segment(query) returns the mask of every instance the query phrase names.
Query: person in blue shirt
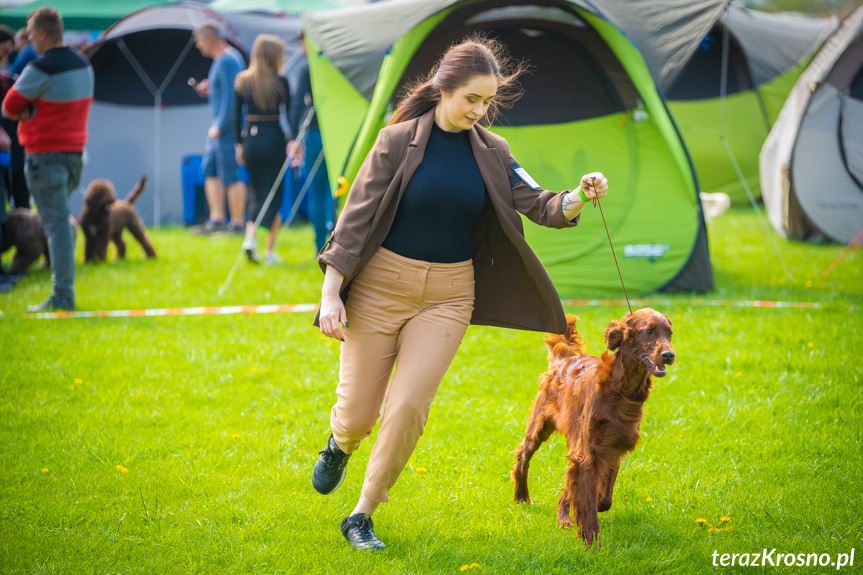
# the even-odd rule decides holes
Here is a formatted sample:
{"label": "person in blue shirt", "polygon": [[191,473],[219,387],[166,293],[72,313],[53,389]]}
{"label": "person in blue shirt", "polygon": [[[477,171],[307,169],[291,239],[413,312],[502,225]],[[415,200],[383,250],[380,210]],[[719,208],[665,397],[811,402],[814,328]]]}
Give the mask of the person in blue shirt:
{"label": "person in blue shirt", "polygon": [[[322,139],[317,117],[313,116],[309,124],[305,137],[302,158],[301,172],[304,178],[312,177],[308,192],[308,211],[315,235],[316,254],[321,250],[334,228],[335,214],[335,201],[328,181],[326,161],[322,159],[315,174],[311,175],[311,170],[322,151]],[[289,113],[290,125],[298,130],[305,115],[314,107],[308,62],[306,59],[298,69],[296,96],[292,101]],[[298,34],[300,52],[306,57],[307,52],[303,31]]]}
{"label": "person in blue shirt", "polygon": [[[234,152],[235,128],[233,119],[234,107],[234,86],[237,75],[246,68],[242,55],[226,41],[217,22],[209,20],[199,25],[194,31],[195,44],[203,56],[213,60],[207,79],[196,84],[195,89],[201,97],[207,97],[212,119],[208,132],[202,166],[205,178],[205,192],[210,212],[209,220],[204,224],[193,228],[192,232],[208,234],[227,230],[238,233],[244,233],[247,190],[245,183],[240,180],[239,169]],[[225,207],[226,193],[230,220],[228,224]]]}

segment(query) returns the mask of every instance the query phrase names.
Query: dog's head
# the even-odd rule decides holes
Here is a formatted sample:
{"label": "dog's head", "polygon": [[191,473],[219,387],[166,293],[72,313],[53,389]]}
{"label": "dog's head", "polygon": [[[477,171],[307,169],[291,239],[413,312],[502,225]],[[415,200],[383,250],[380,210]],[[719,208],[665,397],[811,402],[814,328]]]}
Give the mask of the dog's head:
{"label": "dog's head", "polygon": [[610,322],[605,334],[608,349],[612,351],[618,350],[618,355],[625,360],[639,363],[653,376],[662,377],[666,375],[665,366],[674,363],[676,356],[671,344],[672,323],[666,316],[650,308],[643,308],[627,315],[619,321]]}
{"label": "dog's head", "polygon": [[113,184],[109,180],[103,179],[98,179],[91,181],[84,195],[84,202],[90,210],[108,210],[110,206],[117,199]]}

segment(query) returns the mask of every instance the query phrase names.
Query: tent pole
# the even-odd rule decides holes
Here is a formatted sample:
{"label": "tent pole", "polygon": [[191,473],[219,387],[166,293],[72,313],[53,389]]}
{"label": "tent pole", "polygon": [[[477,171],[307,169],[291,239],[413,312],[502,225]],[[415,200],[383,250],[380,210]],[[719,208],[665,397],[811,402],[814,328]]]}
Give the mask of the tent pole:
{"label": "tent pole", "polygon": [[161,217],[161,194],[163,187],[161,168],[161,157],[160,152],[161,148],[160,141],[161,143],[162,95],[160,89],[155,96],[154,141],[154,188],[153,192],[154,204],[154,226],[159,228]]}

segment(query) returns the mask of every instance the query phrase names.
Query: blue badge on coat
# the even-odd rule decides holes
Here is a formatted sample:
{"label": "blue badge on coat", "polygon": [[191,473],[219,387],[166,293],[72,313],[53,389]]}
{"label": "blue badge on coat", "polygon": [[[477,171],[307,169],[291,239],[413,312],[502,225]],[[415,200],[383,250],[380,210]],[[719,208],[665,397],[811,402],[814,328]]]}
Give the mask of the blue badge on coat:
{"label": "blue badge on coat", "polygon": [[522,182],[526,184],[533,189],[536,190],[542,189],[536,181],[517,163],[513,162],[511,166],[513,173],[509,176],[511,188],[514,188]]}

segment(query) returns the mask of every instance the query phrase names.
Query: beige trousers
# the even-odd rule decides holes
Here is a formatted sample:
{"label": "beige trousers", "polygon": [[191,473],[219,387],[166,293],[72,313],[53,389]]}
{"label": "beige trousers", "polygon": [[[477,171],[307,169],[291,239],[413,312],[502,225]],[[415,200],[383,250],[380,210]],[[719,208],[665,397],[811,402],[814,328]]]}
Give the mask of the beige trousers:
{"label": "beige trousers", "polygon": [[376,502],[388,502],[388,493],[408,461],[424,429],[435,394],[463,338],[473,312],[474,294],[473,264],[470,260],[453,264],[440,264],[408,259],[381,247],[353,281],[346,305],[348,328],[343,330],[346,339],[341,346],[339,382],[336,392],[337,400],[331,411],[331,429],[337,445],[346,453],[356,451],[362,439],[370,435],[376,422],[380,416],[380,429],[368,463],[362,493],[366,498]]}

